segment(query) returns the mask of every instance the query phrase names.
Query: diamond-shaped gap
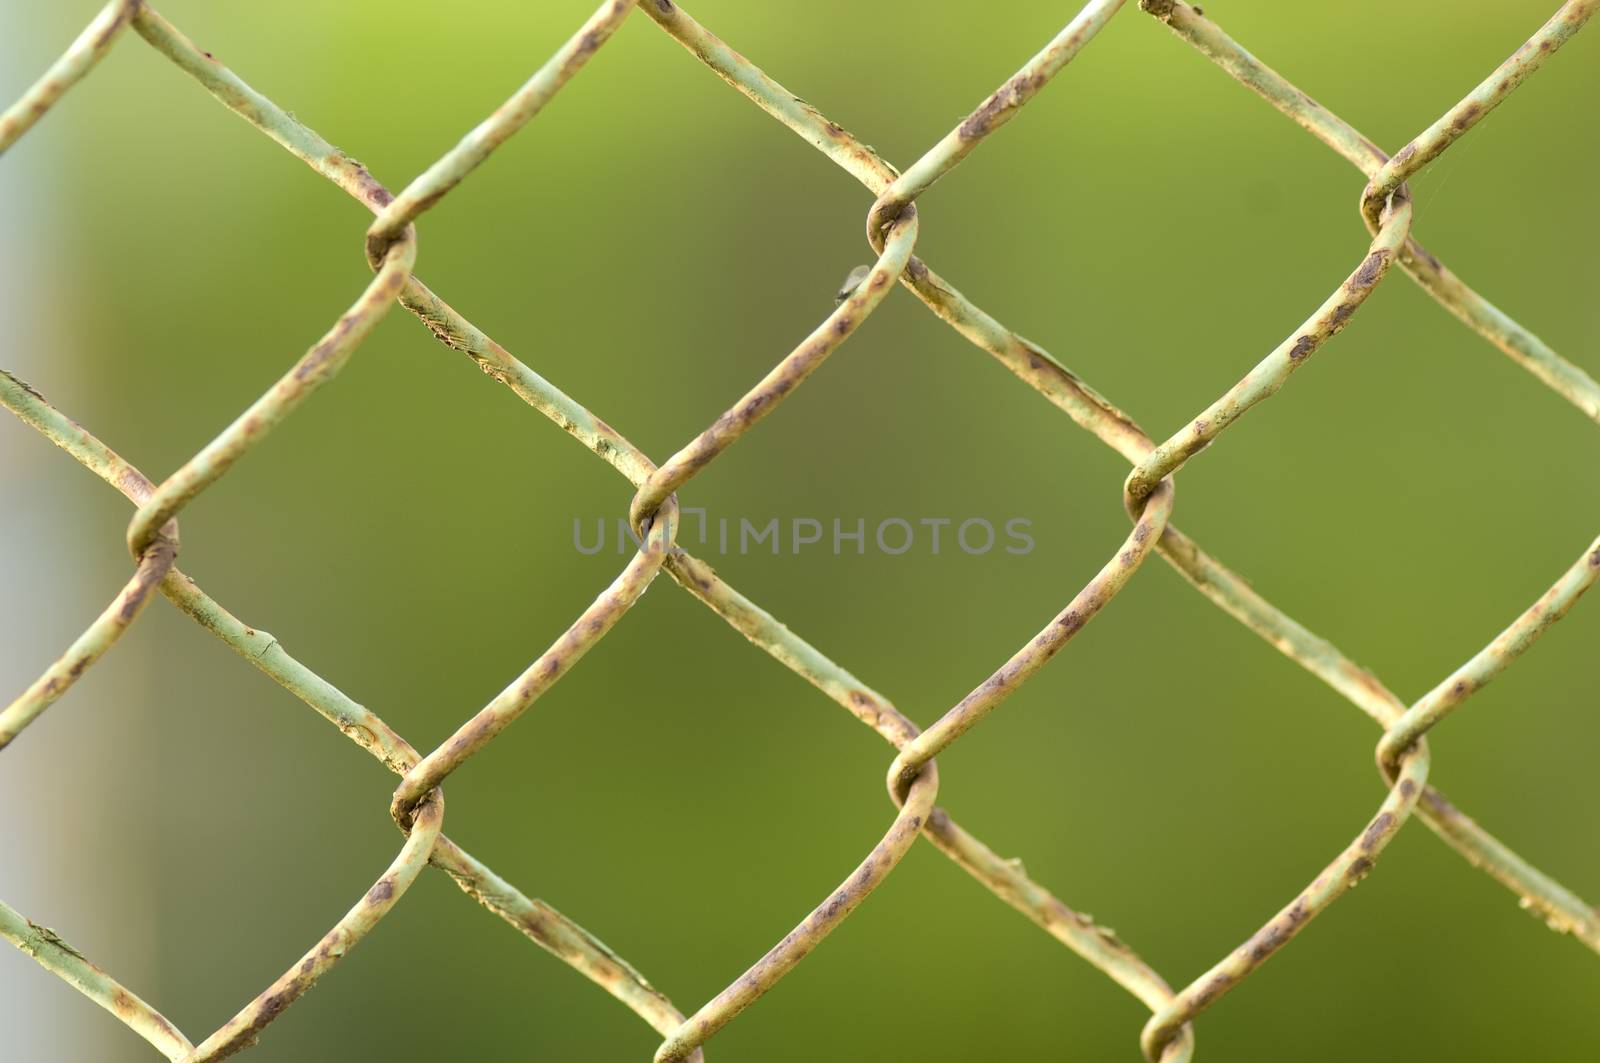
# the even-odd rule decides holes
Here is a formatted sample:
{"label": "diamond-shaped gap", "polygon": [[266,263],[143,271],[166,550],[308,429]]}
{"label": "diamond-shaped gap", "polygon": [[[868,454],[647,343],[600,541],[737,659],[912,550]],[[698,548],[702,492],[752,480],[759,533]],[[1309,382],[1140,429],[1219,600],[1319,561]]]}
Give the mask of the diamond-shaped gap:
{"label": "diamond-shaped gap", "polygon": [[[536,728],[513,730],[450,784],[450,794],[476,821],[505,824],[486,831],[481,849],[510,878],[536,877],[546,898],[597,932],[690,1013],[732,981],[826,897],[879,840],[895,814],[880,781],[890,749],[840,708],[749,645],[684,593],[659,588],[540,703]],[[820,951],[884,908],[873,896],[843,925]],[[892,956],[884,955],[884,973],[906,973]],[[743,1017],[718,1037],[735,1036]],[[828,992],[823,980],[811,992]]]}
{"label": "diamond-shaped gap", "polygon": [[[357,690],[425,752],[507,685],[570,624],[621,569],[627,559],[609,550],[590,560],[574,550],[574,520],[602,517],[613,524],[630,494],[624,481],[506,390],[479,374],[465,357],[442,348],[414,322],[395,316],[371,339],[375,356],[308,404],[282,447],[252,463],[250,483],[219,483],[214,509],[230,531],[205,547],[205,564],[224,577],[241,610],[250,602],[260,625],[317,652],[307,663]],[[246,572],[231,571],[240,555],[256,560]]]}
{"label": "diamond-shaped gap", "polygon": [[[147,724],[148,755],[121,766],[108,787],[140,808],[141,846],[158,867],[188,869],[181,875],[166,874],[142,917],[165,929],[160,943],[161,989],[151,1001],[198,1042],[282,974],[364,895],[404,842],[382,807],[393,777],[301,703],[175,610],[165,605],[143,621],[155,637],[155,711]],[[297,1027],[302,1031],[323,1027],[333,1000],[312,993],[264,1037]],[[375,965],[356,947],[319,985],[372,976]]]}
{"label": "diamond-shaped gap", "polygon": [[[1369,241],[1351,204],[1362,182],[1347,165],[1189,50],[1146,16],[1118,16],[1018,118],[924,198],[921,251],[933,268],[1000,320],[1040,343],[1161,439],[1178,428],[1286,337],[1363,258]],[[1131,70],[1159,70],[1160,77],[1130,77]]]}
{"label": "diamond-shaped gap", "polygon": [[[1178,987],[1244,940],[1309,881],[1350,838],[1382,795],[1369,756],[1375,730],[1339,698],[1178,582],[1170,573],[1137,578],[1103,617],[1008,703],[1019,715],[1038,702],[1017,727],[971,736],[944,758],[945,797],[965,823],[1000,853],[1021,856],[1033,877],[1110,926]],[[1531,927],[1504,889],[1462,863],[1415,822],[1387,849],[1380,868],[1273,961],[1271,977],[1256,977],[1205,1017],[1201,1041],[1222,1054],[1307,1023],[1307,1006],[1330,1017],[1330,1038],[1342,1036],[1338,1016],[1377,1008],[1404,980],[1390,971],[1353,981],[1347,971],[1367,965],[1376,941],[1406,941],[1431,955],[1425,966],[1494,969],[1509,958],[1542,981],[1559,949],[1558,977],[1585,978],[1585,952]],[[1452,992],[1480,993],[1485,1008],[1495,999],[1494,980]],[[1483,937],[1459,932],[1480,920],[1493,929]],[[1161,647],[1153,660],[1140,660],[1140,647]],[[1550,1010],[1533,1001],[1529,1015]],[[1507,951],[1513,934],[1527,939]]]}
{"label": "diamond-shaped gap", "polygon": [[[641,15],[630,19],[605,51],[631,78],[594,77],[590,93],[553,105],[540,115],[539,146],[527,152],[505,151],[473,177],[473,194],[450,199],[431,230],[423,276],[485,329],[661,461],[700,432],[795,346],[833,309],[833,295],[852,265],[871,259],[861,225],[872,198],[848,176],[720,82]],[[651,85],[651,105],[642,107],[634,78]]]}
{"label": "diamond-shaped gap", "polygon": [[[943,757],[968,825],[1001,853],[1021,855],[1037,879],[1114,928],[1169,980],[1186,980],[1250,933],[1298,889],[1352,836],[1381,795],[1369,757],[1378,732],[1338,698],[1190,589],[1154,557],[1112,604],[999,711],[1014,715],[1004,729],[998,714]],[[1309,771],[1316,774],[1316,798],[1284,800],[1304,786]],[[1175,900],[1175,875],[1183,881],[1183,901]],[[1341,748],[1345,756],[1318,755],[1315,751]],[[1030,827],[1012,826],[1025,813]]]}
{"label": "diamond-shaped gap", "polygon": [[1186,469],[1180,490],[1183,526],[1224,559],[1235,563],[1270,600],[1380,673],[1403,697],[1416,697],[1482,646],[1537,598],[1574,559],[1600,525],[1600,504],[1572,486],[1587,477],[1586,449],[1600,443],[1596,427],[1415,290],[1396,277],[1370,301],[1364,318],[1321,353],[1324,358]]}
{"label": "diamond-shaped gap", "polygon": [[[358,246],[365,213],[218,105],[160,56],[132,37],[106,61],[133,60],[100,76],[122,79],[123,92],[85,96],[83,111],[69,126],[86,157],[115,161],[115,165],[63,168],[59,193],[74,204],[74,222],[63,235],[83,304],[74,328],[86,348],[102,353],[90,368],[96,392],[71,414],[107,437],[157,482],[177,467],[264,391],[338,319],[371,280]],[[194,162],[197,143],[218,154]],[[34,382],[49,395],[54,390],[47,373]],[[154,112],[166,117],[153,127],[146,119]]]}
{"label": "diamond-shaped gap", "polygon": [[[197,1039],[230,1016],[312,944],[364,893],[401,844],[383,809],[387,772],[345,744],[321,721],[164,602],[156,602],[102,661],[15,743],[12,753],[27,755],[4,774],[4,788],[25,787],[11,803],[52,828],[46,839],[27,846],[26,877],[5,889],[9,903],[62,935]],[[108,552],[115,553],[126,502],[37,439],[53,472],[51,492],[26,508],[44,515],[58,509],[79,512],[85,526],[107,529]],[[17,954],[10,954],[63,1000],[63,1004],[112,1055],[124,1053],[131,1034]],[[49,593],[70,601],[90,582],[74,572],[52,582]],[[262,926],[274,928],[270,948],[259,940]],[[16,499],[26,505],[28,486],[18,483]],[[74,566],[91,571],[102,566],[94,559]],[[65,850],[52,838],[71,838]],[[6,433],[27,431],[13,422]]]}

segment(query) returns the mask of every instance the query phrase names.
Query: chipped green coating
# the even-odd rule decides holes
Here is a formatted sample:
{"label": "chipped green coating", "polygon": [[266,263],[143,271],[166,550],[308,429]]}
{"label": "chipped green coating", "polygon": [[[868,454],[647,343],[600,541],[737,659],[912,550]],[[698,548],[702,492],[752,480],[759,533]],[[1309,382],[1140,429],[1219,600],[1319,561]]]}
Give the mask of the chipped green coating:
{"label": "chipped green coating", "polygon": [[414,825],[397,857],[362,898],[346,914],[323,938],[283,975],[185,1057],[185,1063],[207,1063],[226,1058],[254,1045],[260,1032],[315,984],[319,977],[338,962],[377,925],[407,891],[426,864],[440,832],[444,812],[442,795],[436,792],[417,810]]}
{"label": "chipped green coating", "polygon": [[518,91],[408,185],[379,214],[368,229],[368,255],[374,259],[419,216],[435,204],[535,116],[586,63],[613,34],[634,7],[635,0],[605,0],[600,7]]}
{"label": "chipped green coating", "polygon": [[[176,557],[176,543],[171,538],[160,536],[146,548],[133,574],[122,590],[90,625],[45,672],[0,712],[0,750],[10,744],[20,732],[64,694],[92,664],[111,648],[147,605],[153,591],[172,568]],[[0,369],[0,389],[14,379]]]}
{"label": "chipped green coating", "polygon": [[265,393],[219,435],[158,486],[134,517],[128,529],[128,545],[136,558],[150,545],[161,527],[258,444],[312,394],[334,378],[393,303],[414,265],[416,249],[413,238],[402,238],[389,245],[379,270],[357,301],[326,334]]}
{"label": "chipped green coating", "polygon": [[545,652],[495,698],[407,772],[392,798],[391,813],[402,828],[409,829],[412,811],[446,777],[525,712],[541,695],[549,689],[631,609],[659,572],[676,535],[677,521],[675,506],[663,507],[645,540],[617,578],[602,593]]}
{"label": "chipped green coating", "polygon": [[1556,582],[1539,599],[1483,649],[1435,687],[1390,725],[1377,747],[1377,762],[1387,777],[1393,778],[1401,755],[1479,689],[1487,685],[1540,638],[1548,628],[1563,617],[1600,576],[1600,538],[1596,539]]}
{"label": "chipped green coating", "polygon": [[867,227],[870,240],[937,181],[963,161],[985,139],[1009,121],[1029,102],[1098,34],[1123,5],[1126,0],[1091,0],[1048,44],[969,115],[880,193],[868,214]]}
{"label": "chipped green coating", "polygon": [[679,1063],[782,979],[859,905],[898,864],[917,837],[931,812],[937,791],[937,769],[930,763],[909,786],[909,793],[884,838],[839,887],[779,943],[674,1031],[654,1054],[654,1063]]}
{"label": "chipped green coating", "polygon": [[1043,630],[942,717],[905,746],[890,765],[887,782],[891,794],[899,796],[921,768],[978,723],[1036,673],[1101,611],[1128,584],[1164,531],[1172,510],[1174,492],[1169,480],[1152,492],[1122,546],[1087,585],[1049,622]]}
{"label": "chipped green coating", "polygon": [[665,500],[770,413],[824,362],[884,300],[894,279],[900,275],[909,262],[918,234],[918,222],[914,210],[897,220],[876,263],[827,318],[714,423],[655,470],[638,491],[630,506],[630,521],[637,529],[652,517]]}
{"label": "chipped green coating", "polygon": [[1568,0],[1548,21],[1472,91],[1382,165],[1362,194],[1362,211],[1370,225],[1375,224],[1386,199],[1504,101],[1516,87],[1577,32],[1600,6],[1600,0]]}
{"label": "chipped green coating", "polygon": [[1141,1047],[1149,1063],[1170,1059],[1168,1049],[1176,1043],[1183,1026],[1224,996],[1297,935],[1315,918],[1368,875],[1379,855],[1409,817],[1427,780],[1430,758],[1425,745],[1407,755],[1399,779],[1367,826],[1292,902],[1281,909],[1248,940],[1175,995],[1175,999],[1151,1017],[1141,1034]]}
{"label": "chipped green coating", "polygon": [[[44,673],[0,712],[0,749],[4,749],[17,735],[70,688],[92,664],[108,651],[144,610],[154,590],[172,568],[178,551],[177,528],[173,522],[146,548],[126,586],[72,644]],[[15,411],[43,401],[37,392],[8,372],[0,369],[0,401]],[[87,437],[87,433],[70,421],[55,439],[62,447]]]}
{"label": "chipped green coating", "polygon": [[1385,276],[1401,243],[1409,233],[1412,211],[1409,197],[1396,196],[1394,205],[1359,265],[1305,322],[1256,365],[1243,378],[1184,427],[1140,460],[1126,481],[1125,490],[1131,504],[1142,502],[1163,479],[1175,472],[1253,406],[1275,394],[1323,343],[1346,327],[1351,318]]}
{"label": "chipped green coating", "polygon": [[91,962],[52,929],[34,923],[0,901],[0,935],[113,1015],[171,1060],[184,1059],[192,1049],[190,1042],[161,1014]]}
{"label": "chipped green coating", "polygon": [[[1049,45],[902,176],[866,146],[776,83],[666,0],[648,0],[645,12],[711,69],[862,182],[877,198],[868,211],[868,239],[879,260],[815,331],[720,420],[660,466],[465,320],[411,275],[416,243],[409,225],[543,107],[632,11],[630,0],[603,6],[509,101],[394,198],[363,168],[252,89],[137,2],[111,5],[21,102],[0,116],[0,148],[12,141],[98,60],[130,17],[140,35],[227,105],[377,214],[366,235],[376,277],[353,309],[270,391],[159,488],[13,378],[0,378],[0,400],[136,502],[128,540],[139,563],[134,580],[109,611],[127,622],[92,628],[24,697],[20,715],[73,679],[127,627],[157,582],[165,595],[404,777],[392,807],[408,838],[386,875],[302,961],[184,1059],[216,1059],[245,1047],[389,909],[427,860],[451,874],[464,890],[623,1001],[665,1037],[657,1059],[699,1058],[699,1045],[778,982],[882,881],[920,833],[1000,897],[1136,995],[1153,1013],[1141,1040],[1148,1059],[1187,1060],[1193,1052],[1191,1020],[1261,964],[1360,879],[1413,810],[1467,858],[1522,895],[1524,905],[1600,952],[1592,909],[1485,833],[1426,784],[1429,757],[1421,735],[1530,645],[1597,578],[1600,540],[1520,621],[1409,710],[1375,678],[1263,599],[1171,525],[1172,474],[1246,410],[1276,392],[1305,357],[1345,325],[1395,259],[1442,304],[1596,420],[1600,420],[1600,386],[1454,278],[1410,237],[1411,203],[1403,182],[1490,111],[1593,13],[1600,0],[1571,1],[1499,70],[1393,159],[1261,64],[1189,7],[1174,0],[1141,0],[1149,11],[1358,167],[1369,180],[1361,209],[1375,238],[1363,263],[1308,321],[1217,402],[1158,447],[1134,422],[1040,348],[988,316],[915,257],[916,199],[1032,98],[1117,13],[1121,0],[1092,0]],[[618,469],[637,489],[630,516],[650,536],[620,578],[505,692],[427,757],[282,649],[276,639],[233,618],[174,567],[177,514],[342,365],[394,298],[433,332]],[[951,327],[991,354],[1134,466],[1123,495],[1135,527],[1117,555],[1045,630],[926,732],[675,545],[675,492],[796,388],[883,299],[895,275]],[[745,636],[878,731],[899,751],[889,773],[897,815],[886,836],[848,879],[760,961],[688,1019],[598,941],[548,907],[523,896],[438,833],[443,809],[436,785],[519,714],[615,623],[662,568]],[[1153,547],[1214,602],[1386,726],[1379,754],[1390,789],[1378,814],[1314,882],[1239,949],[1176,994],[1112,933],[1071,910],[958,827],[935,805],[935,755],[971,728],[1073,636],[1127,582]],[[60,940],[18,927],[7,935],[45,950],[68,980]],[[84,988],[104,1004],[108,984]]]}
{"label": "chipped green coating", "polygon": [[24,134],[75,84],[87,75],[109,50],[127,26],[132,15],[139,8],[141,0],[111,0],[41,77],[17,101],[0,113],[0,154],[4,152]]}

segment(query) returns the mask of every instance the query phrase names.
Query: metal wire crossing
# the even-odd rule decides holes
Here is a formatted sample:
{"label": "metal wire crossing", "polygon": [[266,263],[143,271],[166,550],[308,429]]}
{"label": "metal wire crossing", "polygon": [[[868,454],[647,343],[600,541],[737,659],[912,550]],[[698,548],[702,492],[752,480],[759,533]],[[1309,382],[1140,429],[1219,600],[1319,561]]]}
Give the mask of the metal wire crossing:
{"label": "metal wire crossing", "polygon": [[[1464,323],[1598,423],[1600,384],[1469,288],[1414,239],[1408,180],[1483,119],[1594,15],[1600,0],[1569,0],[1481,84],[1392,156],[1249,54],[1197,8],[1175,0],[1142,0],[1140,7],[1362,172],[1361,217],[1373,237],[1368,251],[1316,311],[1225,393],[1160,443],[1035,344],[1013,333],[915,257],[919,197],[1024,107],[1124,6],[1123,0],[1092,0],[1044,48],[904,173],[781,86],[668,0],[607,0],[512,97],[395,196],[361,166],[247,84],[140,0],[114,0],[0,121],[0,151],[12,145],[131,28],[218,100],[373,211],[365,249],[375,276],[348,311],[271,388],[178,470],[155,483],[13,376],[0,372],[0,401],[136,505],[126,537],[136,565],[130,581],[57,661],[0,714],[0,748],[60,697],[134,622],[157,591],[402,777],[390,807],[406,838],[393,862],[341,920],[282,975],[198,1045],[59,936],[0,903],[0,933],[107,1010],[172,1060],[217,1060],[244,1049],[384,918],[427,864],[636,1012],[662,1036],[657,1063],[700,1058],[701,1045],[779,982],[887,877],[919,836],[1150,1008],[1140,1042],[1147,1060],[1190,1060],[1194,1050],[1193,1019],[1228,993],[1370,871],[1395,833],[1414,815],[1555,929],[1600,952],[1600,912],[1504,846],[1428,785],[1427,733],[1521,654],[1600,577],[1600,538],[1588,544],[1548,591],[1467,662],[1409,705],[1337,649],[1276,608],[1171,524],[1175,473],[1253,406],[1274,394],[1313,353],[1343,328],[1396,265]],[[453,310],[417,278],[414,222],[535,116],[637,8],[730,85],[831,159],[875,195],[866,224],[876,263],[824,321],[709,427],[660,465]],[[434,333],[614,467],[637,488],[629,514],[641,546],[608,588],[499,695],[425,755],[262,632],[237,619],[177,568],[179,514],[334,375],[397,300]],[[1101,569],[1041,632],[925,731],[677,545],[678,491],[798,388],[886,297],[897,280],[941,318],[1131,463],[1122,498],[1134,527]],[[688,1018],[599,940],[542,902],[530,899],[444,836],[442,782],[524,712],[615,625],[662,570],[742,634],[874,729],[897,750],[887,776],[896,814],[880,844],[787,936]],[[936,756],[993,711],[1115,597],[1154,551],[1210,600],[1361,709],[1384,730],[1376,750],[1386,795],[1347,847],[1248,940],[1176,991],[1117,937],[1071,909],[936,808]]]}

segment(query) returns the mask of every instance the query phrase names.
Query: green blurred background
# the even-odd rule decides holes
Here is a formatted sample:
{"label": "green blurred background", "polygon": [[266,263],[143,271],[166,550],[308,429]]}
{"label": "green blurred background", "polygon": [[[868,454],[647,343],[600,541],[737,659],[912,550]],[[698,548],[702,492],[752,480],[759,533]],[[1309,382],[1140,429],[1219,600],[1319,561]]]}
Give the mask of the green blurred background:
{"label": "green blurred background", "polygon": [[[541,116],[420,223],[419,275],[467,316],[659,460],[703,428],[827,313],[840,278],[862,260],[869,194],[636,15]],[[512,680],[616,574],[618,556],[574,551],[571,521],[624,513],[632,490],[612,471],[397,310],[329,387],[183,515],[183,567],[223,603],[427,749]],[[997,318],[1041,344],[1161,437],[1183,424],[1293,329],[1363,257],[1357,173],[1130,5],[1024,114],[924,198],[920,254]],[[591,928],[689,1012],[745,969],[840,882],[893,818],[882,782],[890,747],[664,579],[578,667],[449,785],[448,833],[507,878]],[[1381,800],[1371,722],[1152,561],[1113,606],[985,724],[943,757],[940,801],[966,827],[1183,984],[1246,938],[1362,828]],[[195,1035],[217,1026],[301,954],[366,888],[398,848],[384,769],[163,601],[6,756],[4,898],[61,933]],[[1287,611],[1415,699],[1534,600],[1600,528],[1595,427],[1396,274],[1293,382],[1182,473],[1175,521]],[[325,330],[365,284],[362,208],[229,113],[132,34],[0,166],[4,362],[158,480],[213,436]],[[1024,642],[1103,564],[1125,533],[1121,460],[899,290],[798,394],[683,492],[715,516],[1031,519],[1032,554],[704,556],[732,583],[926,726]],[[1600,961],[1517,910],[1517,900],[1413,822],[1367,881],[1198,1024],[1201,1060],[1594,1060]],[[710,1043],[710,1059],[1135,1060],[1143,1008],[936,853],[924,844],[793,974]],[[170,3],[162,12],[244,78],[399,188],[508,95],[590,13],[592,1]],[[659,1038],[619,1005],[429,872],[366,942],[264,1036],[259,1059],[647,1060]],[[1600,30],[1590,29],[1417,181],[1418,235],[1458,273],[1592,374],[1600,371],[1600,196]],[[911,162],[1060,28],[1073,7],[1030,0],[937,4],[699,0],[693,15],[898,165]],[[1600,604],[1588,602],[1434,736],[1435,783],[1486,826],[1579,893],[1600,896],[1595,658]],[[1307,4],[1214,0],[1207,12],[1256,54],[1392,151],[1451,104],[1548,17],[1554,0]],[[20,425],[0,417],[0,575],[8,594],[0,677],[20,690],[126,579],[125,502]],[[151,1059],[139,1041],[14,950],[0,952],[0,1025],[17,1059]],[[0,97],[19,94],[97,8],[78,0],[0,12]]]}

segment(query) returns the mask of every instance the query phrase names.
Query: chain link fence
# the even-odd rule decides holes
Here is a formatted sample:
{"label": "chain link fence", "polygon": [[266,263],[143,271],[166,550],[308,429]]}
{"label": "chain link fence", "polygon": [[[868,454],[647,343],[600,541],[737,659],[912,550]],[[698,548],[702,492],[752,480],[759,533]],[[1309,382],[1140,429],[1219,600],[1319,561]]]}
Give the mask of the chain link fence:
{"label": "chain link fence", "polygon": [[[1147,1060],[1189,1060],[1195,1051],[1194,1019],[1230,992],[1369,872],[1395,834],[1414,816],[1556,930],[1600,952],[1600,913],[1479,827],[1429,784],[1428,732],[1525,651],[1600,578],[1600,538],[1588,544],[1545,593],[1484,648],[1412,704],[1262,597],[1172,524],[1175,474],[1253,406],[1272,396],[1327,341],[1350,324],[1370,293],[1398,267],[1450,312],[1591,419],[1600,423],[1600,384],[1464,284],[1414,238],[1408,181],[1484,118],[1589,20],[1600,0],[1572,0],[1451,109],[1392,156],[1247,52],[1198,8],[1175,0],[1142,0],[1139,7],[1362,173],[1359,213],[1373,239],[1367,252],[1324,302],[1240,380],[1168,437],[1156,440],[1046,352],[985,313],[916,256],[919,197],[1010,120],[1125,7],[1123,0],[1092,0],[1044,48],[908,169],[900,171],[711,34],[671,0],[607,0],[513,96],[398,194],[200,48],[140,0],[110,3],[37,83],[0,117],[0,151],[9,148],[131,29],[223,104],[373,211],[365,249],[375,276],[342,317],[264,395],[165,480],[154,482],[15,376],[0,371],[0,402],[129,499],[136,508],[126,536],[136,566],[126,585],[56,662],[0,713],[0,748],[10,743],[118,640],[158,592],[400,776],[390,809],[406,840],[388,868],[325,936],[226,1023],[197,1044],[61,937],[0,903],[0,933],[173,1060],[217,1060],[244,1049],[384,918],[427,865],[622,1002],[662,1036],[657,1063],[700,1058],[702,1045],[781,980],[885,879],[921,836],[990,890],[1140,1000],[1152,1013],[1140,1040]],[[637,9],[727,83],[837,164],[875,196],[865,228],[876,262],[851,276],[835,310],[711,425],[660,465],[452,309],[417,277],[414,222],[535,116]],[[178,515],[336,374],[396,302],[636,486],[629,517],[640,544],[617,577],[527,669],[435,749],[424,754],[261,631],[235,617],[178,568]],[[938,316],[1132,465],[1121,495],[1133,527],[1092,580],[1022,648],[925,731],[677,545],[678,492],[800,386],[886,298],[897,281]],[[444,835],[442,782],[526,711],[611,629],[662,571],[755,644],[874,729],[896,749],[886,780],[896,812],[881,842],[799,925],[711,1000],[687,1016],[588,931],[518,890]],[[1371,717],[1383,731],[1375,753],[1386,792],[1377,810],[1322,872],[1239,946],[1176,990],[1113,933],[1078,913],[961,827],[937,804],[937,755],[982,721],[1117,596],[1153,552],[1179,571],[1201,594]]]}

